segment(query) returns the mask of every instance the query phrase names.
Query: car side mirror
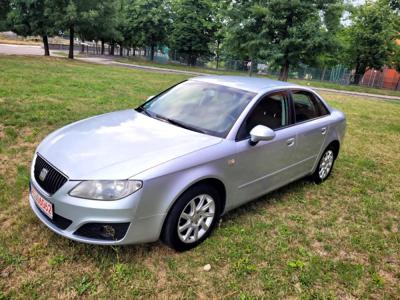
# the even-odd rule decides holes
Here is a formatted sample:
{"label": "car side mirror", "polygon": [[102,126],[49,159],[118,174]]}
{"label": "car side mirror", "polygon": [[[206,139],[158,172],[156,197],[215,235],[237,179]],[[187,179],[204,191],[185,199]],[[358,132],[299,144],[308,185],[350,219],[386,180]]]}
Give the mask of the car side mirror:
{"label": "car side mirror", "polygon": [[250,145],[254,146],[255,145],[260,141],[267,141],[271,140],[275,138],[275,133],[273,130],[266,126],[262,125],[256,125],[250,132]]}
{"label": "car side mirror", "polygon": [[148,97],[146,101],[148,101],[155,97],[155,95],[152,95]]}

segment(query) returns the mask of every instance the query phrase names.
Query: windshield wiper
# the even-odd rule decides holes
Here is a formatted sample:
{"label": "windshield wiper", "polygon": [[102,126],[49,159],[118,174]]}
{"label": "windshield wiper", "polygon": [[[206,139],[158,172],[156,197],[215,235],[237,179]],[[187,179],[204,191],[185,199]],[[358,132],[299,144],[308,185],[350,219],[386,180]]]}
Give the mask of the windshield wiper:
{"label": "windshield wiper", "polygon": [[193,131],[205,134],[207,134],[207,132],[197,128],[191,126],[176,120],[168,118],[165,117],[149,111],[145,108],[142,106],[136,109],[137,111],[145,113],[149,117],[157,119],[180,127],[183,128]]}
{"label": "windshield wiper", "polygon": [[160,118],[164,120],[165,120],[171,124],[190,130],[201,133],[206,134],[206,132],[205,131],[192,126],[186,124],[176,120],[163,117]]}
{"label": "windshield wiper", "polygon": [[141,106],[137,108],[136,111],[143,113],[150,117],[154,117],[153,116],[148,110]]}

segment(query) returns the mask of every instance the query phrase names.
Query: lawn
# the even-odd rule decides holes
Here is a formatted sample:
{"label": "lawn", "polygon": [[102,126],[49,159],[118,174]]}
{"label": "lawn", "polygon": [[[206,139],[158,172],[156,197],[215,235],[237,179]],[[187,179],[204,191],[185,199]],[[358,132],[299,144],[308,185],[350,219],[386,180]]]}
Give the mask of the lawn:
{"label": "lawn", "polygon": [[[331,178],[322,185],[315,185],[306,180],[301,180],[227,214],[211,237],[196,249],[179,254],[158,243],[143,245],[116,247],[93,246],[70,241],[52,233],[31,212],[28,202],[29,167],[36,145],[51,131],[78,119],[110,111],[134,107],[151,95],[178,81],[185,80],[185,76],[148,73],[143,71],[69,61],[63,58],[15,57],[0,56],[0,299],[53,298],[97,298],[110,299],[140,297],[185,298],[231,298],[248,299],[253,297],[303,299],[392,299],[400,297],[400,171],[400,103],[323,93],[331,105],[344,111],[349,119],[345,142]],[[205,264],[211,264],[211,271],[202,271]]]}
{"label": "lawn", "polygon": [[[138,57],[120,58],[117,57],[117,61],[124,63],[133,64],[163,68],[168,69],[174,69],[192,72],[197,72],[209,74],[226,75],[243,75],[247,76],[247,72],[220,70],[207,68],[197,67],[169,63],[165,64],[154,62]],[[391,90],[374,88],[362,86],[354,85],[342,85],[332,82],[313,80],[289,79],[289,81],[299,85],[310,86],[317,88],[324,88],[348,91],[356,92],[360,92],[372,94],[377,94],[391,96],[395,96],[400,97],[400,91]],[[266,76],[271,78],[276,79],[275,77],[268,75]],[[263,76],[261,75],[254,75],[257,76]]]}

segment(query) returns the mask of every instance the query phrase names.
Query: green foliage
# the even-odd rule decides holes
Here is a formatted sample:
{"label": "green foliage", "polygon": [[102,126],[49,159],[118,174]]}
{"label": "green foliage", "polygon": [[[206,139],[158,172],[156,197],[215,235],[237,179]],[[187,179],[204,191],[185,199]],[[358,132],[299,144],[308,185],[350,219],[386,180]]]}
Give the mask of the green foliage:
{"label": "green foliage", "polygon": [[198,58],[201,57],[208,57],[210,53],[209,43],[211,42],[215,31],[211,6],[212,8],[211,1],[207,0],[175,0],[173,3],[173,18],[172,30],[169,39],[170,46],[177,55],[183,55],[187,60],[188,65],[195,65]]}
{"label": "green foliage", "polygon": [[232,3],[229,24],[230,32],[227,40],[228,48],[232,49],[234,53],[238,54],[242,57],[246,56],[250,59],[260,57],[281,68],[280,80],[287,80],[289,66],[297,66],[301,63],[313,64],[321,53],[331,47],[333,33],[339,26],[339,21],[342,11],[342,0],[321,1],[311,0],[306,1],[276,0],[265,0],[263,1],[241,1]]}
{"label": "green foliage", "polygon": [[241,0],[235,3],[233,2],[229,3],[226,11],[228,24],[227,27],[226,37],[223,45],[228,57],[235,57],[243,60],[255,58],[262,46],[262,42],[258,34],[262,24],[260,18],[254,18],[252,14],[252,1]]}
{"label": "green foliage", "polygon": [[92,283],[90,278],[86,275],[85,275],[79,280],[78,280],[74,286],[75,291],[77,292],[78,296],[81,296],[85,294],[85,293],[89,293],[90,291],[94,289],[93,283]]}
{"label": "green foliage", "polygon": [[10,8],[10,1],[8,0],[0,0],[0,33],[1,31],[5,31],[8,29],[8,25],[6,21],[7,17],[8,12],[9,14]]}
{"label": "green foliage", "polygon": [[23,36],[34,35],[44,36],[45,35],[54,34],[55,30],[53,24],[52,12],[47,9],[49,3],[48,0],[11,0],[10,4],[12,8],[8,15],[8,21],[12,26],[12,30],[18,34]]}
{"label": "green foliage", "polygon": [[165,0],[137,0],[135,1],[131,1],[127,7],[127,16],[129,20],[129,33],[131,36],[135,36],[136,43],[151,47],[151,58],[153,61],[155,49],[157,45],[161,46],[166,41],[169,24],[169,9]]}

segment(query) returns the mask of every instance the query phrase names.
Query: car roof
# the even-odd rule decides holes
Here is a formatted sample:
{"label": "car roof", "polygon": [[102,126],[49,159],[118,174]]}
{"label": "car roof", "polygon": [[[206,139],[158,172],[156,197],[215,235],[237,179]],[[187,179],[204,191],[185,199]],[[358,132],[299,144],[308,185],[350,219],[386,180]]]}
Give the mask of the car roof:
{"label": "car roof", "polygon": [[203,76],[191,78],[190,80],[206,82],[216,84],[222,85],[230,87],[244,90],[259,94],[267,92],[271,90],[283,88],[299,88],[303,89],[304,87],[294,84],[275,80],[264,78],[255,77],[237,76],[219,76]]}

